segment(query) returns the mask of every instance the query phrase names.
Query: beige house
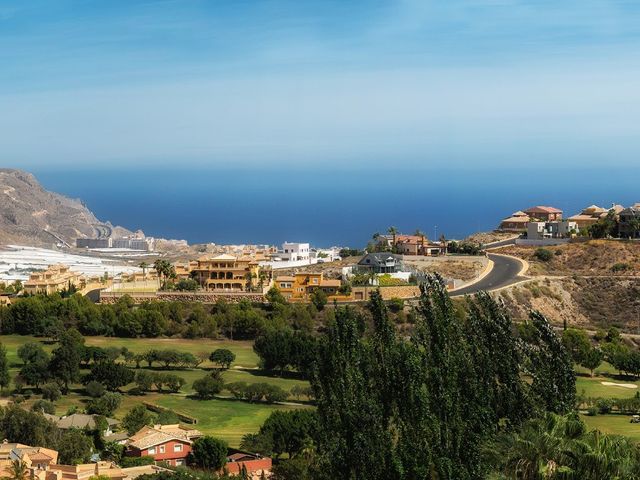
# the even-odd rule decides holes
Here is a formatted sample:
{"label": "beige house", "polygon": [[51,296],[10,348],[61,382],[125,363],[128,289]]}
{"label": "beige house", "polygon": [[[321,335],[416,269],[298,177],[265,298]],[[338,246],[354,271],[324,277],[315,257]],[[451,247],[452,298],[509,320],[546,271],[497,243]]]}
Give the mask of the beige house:
{"label": "beige house", "polygon": [[[268,281],[261,276],[260,258],[251,256],[238,256],[227,254],[222,254],[211,258],[203,257],[189,264],[189,275],[200,283],[202,288],[208,291],[233,292],[241,292],[248,291],[258,286],[261,282],[266,285]],[[186,275],[186,269],[180,269],[180,276]]]}
{"label": "beige house", "polygon": [[42,447],[34,447],[18,443],[8,443],[5,439],[0,446],[0,476],[5,477],[11,477],[10,470],[12,462],[17,461],[25,464],[31,478],[36,479],[45,480],[50,466],[56,463],[58,459],[58,452],[53,450]]}
{"label": "beige house", "polygon": [[521,211],[517,211],[508,217],[502,220],[500,224],[498,229],[502,231],[509,232],[527,232],[528,223],[532,220],[526,213]]}
{"label": "beige house", "polygon": [[61,264],[50,266],[46,271],[32,273],[28,281],[24,282],[24,291],[28,294],[44,294],[49,295],[67,289],[72,285],[79,289],[83,287],[84,280],[81,275],[70,270],[68,266]]}
{"label": "beige house", "polygon": [[607,215],[612,209],[615,215],[619,215],[625,208],[620,205],[614,205],[609,210],[595,205],[592,205],[584,209],[578,214],[571,216],[568,220],[575,222],[580,230],[588,228],[596,223],[601,219],[607,216]]}

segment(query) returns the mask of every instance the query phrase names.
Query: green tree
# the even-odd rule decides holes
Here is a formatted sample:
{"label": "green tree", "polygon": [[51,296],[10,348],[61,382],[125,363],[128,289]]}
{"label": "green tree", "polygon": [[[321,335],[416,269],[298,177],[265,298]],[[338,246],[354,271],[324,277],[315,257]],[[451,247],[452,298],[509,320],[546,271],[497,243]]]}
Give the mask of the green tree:
{"label": "green tree", "polygon": [[195,440],[192,446],[192,450],[189,457],[189,463],[190,463],[200,468],[217,471],[223,468],[227,461],[228,447],[224,441],[211,436],[205,436]]}
{"label": "green tree", "polygon": [[593,376],[594,374],[594,370],[599,367],[603,360],[604,356],[603,351],[599,348],[591,347],[586,353],[583,357],[580,363],[581,366],[588,369],[590,371],[590,375]]}
{"label": "green tree", "polygon": [[576,388],[575,383],[575,374],[571,357],[554,331],[544,316],[535,311],[530,314],[530,319],[533,334],[527,346],[532,381],[531,390],[536,399],[538,405],[542,406],[546,411],[563,414],[573,410],[575,403]]}
{"label": "green tree", "polygon": [[198,398],[203,399],[211,399],[223,389],[224,383],[222,376],[214,372],[194,381],[192,388],[196,393]]}
{"label": "green tree", "polygon": [[122,427],[127,431],[129,435],[133,435],[146,425],[151,425],[154,421],[154,417],[144,405],[136,405],[128,411],[122,421]]}
{"label": "green tree", "polygon": [[587,334],[584,330],[575,328],[569,328],[562,333],[562,343],[571,356],[573,361],[578,364],[581,364],[585,357],[591,349],[591,342]]}
{"label": "green tree", "polygon": [[315,307],[318,311],[322,311],[327,303],[328,299],[326,293],[320,288],[315,288],[310,295],[311,302]]}
{"label": "green tree", "polygon": [[98,382],[104,385],[109,391],[116,391],[121,387],[133,382],[135,375],[133,371],[121,363],[116,363],[112,361],[101,361],[101,362],[94,364],[89,375],[84,379],[87,383],[91,381]]}
{"label": "green tree", "polygon": [[210,361],[218,365],[222,368],[229,369],[231,365],[236,359],[236,355],[231,351],[227,349],[217,349],[213,352],[212,352],[209,358]]}
{"label": "green tree", "polygon": [[114,412],[118,409],[122,400],[122,394],[111,392],[107,392],[102,396],[92,400],[87,404],[87,413],[108,416],[112,416]]}
{"label": "green tree", "polygon": [[282,304],[286,304],[288,303],[286,299],[282,294],[279,289],[275,286],[274,286],[269,289],[265,295],[266,300],[272,305]]}
{"label": "green tree", "polygon": [[52,415],[55,414],[55,405],[51,402],[47,400],[42,399],[38,400],[32,405],[31,410],[35,412],[47,413]]}
{"label": "green tree", "polygon": [[88,462],[91,456],[94,445],[92,439],[81,430],[75,429],[70,429],[63,432],[60,439],[57,443],[57,449],[59,453],[59,460],[61,464],[68,465],[75,465]]}
{"label": "green tree", "polygon": [[69,329],[62,332],[59,339],[59,346],[53,351],[50,370],[54,376],[63,386],[63,393],[68,393],[70,384],[79,380],[80,372],[80,363],[84,346],[84,339],[80,333],[74,329]]}
{"label": "green tree", "polygon": [[8,363],[6,347],[0,343],[0,387],[5,388],[9,386],[10,382],[9,363]]}
{"label": "green tree", "polygon": [[61,391],[59,386],[55,383],[49,383],[42,386],[41,392],[44,399],[54,402],[61,398]]}

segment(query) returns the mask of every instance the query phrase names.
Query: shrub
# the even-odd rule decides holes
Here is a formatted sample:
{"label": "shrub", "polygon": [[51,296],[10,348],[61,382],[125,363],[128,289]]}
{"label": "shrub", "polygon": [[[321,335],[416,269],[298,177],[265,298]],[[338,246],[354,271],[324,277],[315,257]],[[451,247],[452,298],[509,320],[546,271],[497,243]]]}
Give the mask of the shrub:
{"label": "shrub", "polygon": [[35,412],[41,412],[52,415],[55,414],[55,407],[53,403],[43,399],[38,400],[32,405],[31,410]]}
{"label": "shrub", "polygon": [[624,272],[630,270],[631,270],[631,266],[627,263],[619,262],[620,263],[616,263],[611,267],[611,271],[614,273]]}
{"label": "shrub", "polygon": [[221,376],[208,375],[199,379],[198,379],[193,382],[193,388],[196,392],[198,398],[203,399],[208,399],[212,398],[217,394],[223,389],[224,383]]}
{"label": "shrub", "polygon": [[140,466],[151,465],[155,463],[154,456],[130,457],[125,456],[121,458],[119,465],[123,468],[126,468]]}
{"label": "shrub", "polygon": [[182,386],[186,385],[186,380],[178,375],[170,374],[165,376],[165,384],[168,388],[170,392],[174,393],[179,392]]}
{"label": "shrub", "polygon": [[90,381],[85,388],[87,395],[93,398],[98,398],[102,396],[106,391],[105,386],[99,382],[95,381]]}
{"label": "shrub", "polygon": [[403,300],[399,298],[392,298],[387,303],[388,307],[392,312],[397,313],[404,309],[404,305],[404,300]]}
{"label": "shrub", "polygon": [[87,406],[87,413],[108,416],[114,415],[113,413],[120,405],[122,397],[119,393],[107,392],[101,397],[90,401]]}
{"label": "shrub", "polygon": [[134,380],[136,384],[138,389],[143,392],[150,391],[154,382],[154,376],[152,373],[145,370],[141,370],[136,373]]}
{"label": "shrub", "polygon": [[42,386],[41,390],[43,398],[52,402],[54,402],[61,397],[61,391],[58,385],[54,383],[50,383]]}
{"label": "shrub", "polygon": [[220,368],[224,368],[228,369],[235,360],[236,356],[233,352],[227,349],[216,349],[209,357],[210,361],[220,366]]}
{"label": "shrub", "polygon": [[551,250],[544,248],[538,248],[534,253],[534,257],[543,262],[547,262],[551,260],[553,256],[553,252]]}
{"label": "shrub", "polygon": [[281,402],[285,401],[288,397],[288,393],[280,387],[273,385],[269,385],[269,389],[267,389],[265,396],[265,400],[269,403]]}
{"label": "shrub", "polygon": [[613,404],[613,402],[611,399],[599,398],[596,401],[596,402],[595,406],[600,414],[607,414],[611,412]]}
{"label": "shrub", "polygon": [[195,440],[192,446],[192,450],[189,458],[191,463],[200,468],[215,470],[221,469],[226,463],[228,448],[226,442],[210,436],[206,436]]}

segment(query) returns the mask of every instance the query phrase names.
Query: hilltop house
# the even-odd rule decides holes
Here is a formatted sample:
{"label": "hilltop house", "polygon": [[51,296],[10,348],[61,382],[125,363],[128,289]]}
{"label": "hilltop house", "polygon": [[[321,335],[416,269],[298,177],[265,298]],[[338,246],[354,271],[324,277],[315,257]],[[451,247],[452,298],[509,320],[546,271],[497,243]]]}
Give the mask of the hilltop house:
{"label": "hilltop house", "polygon": [[446,253],[446,245],[430,242],[426,235],[415,235],[395,234],[395,240],[393,235],[379,235],[374,239],[380,248],[385,249],[393,249],[395,246],[395,252],[400,254],[409,255],[434,256]]}
{"label": "hilltop house", "polygon": [[560,220],[562,219],[563,211],[554,207],[546,206],[536,206],[528,209],[523,212],[533,220],[543,221],[548,222]]}
{"label": "hilltop house", "polygon": [[161,461],[173,466],[180,466],[186,464],[186,460],[191,450],[191,445],[195,439],[203,436],[200,431],[193,429],[189,429],[177,424],[172,425],[156,425],[152,427],[146,426],[130,437],[126,445],[127,446],[126,455],[135,457],[152,456],[155,461]]}
{"label": "hilltop house", "polygon": [[637,203],[632,206],[622,210],[619,215],[619,236],[626,238],[640,238],[640,203]]}
{"label": "hilltop house", "polygon": [[607,216],[610,211],[613,211],[617,217],[624,208],[623,206],[614,204],[610,209],[607,209],[594,205],[585,208],[579,213],[568,218],[569,221],[575,222],[579,230],[583,230],[587,229],[596,223],[601,219]]}
{"label": "hilltop house", "polygon": [[369,253],[360,260],[357,265],[357,270],[362,271],[376,273],[395,273],[402,270],[402,258],[400,255],[383,252],[378,252],[374,253]]}
{"label": "hilltop house", "polygon": [[509,232],[517,232],[522,233],[527,231],[528,224],[531,220],[529,216],[525,213],[521,211],[516,211],[510,216],[502,220],[500,224],[498,229],[502,231]]}

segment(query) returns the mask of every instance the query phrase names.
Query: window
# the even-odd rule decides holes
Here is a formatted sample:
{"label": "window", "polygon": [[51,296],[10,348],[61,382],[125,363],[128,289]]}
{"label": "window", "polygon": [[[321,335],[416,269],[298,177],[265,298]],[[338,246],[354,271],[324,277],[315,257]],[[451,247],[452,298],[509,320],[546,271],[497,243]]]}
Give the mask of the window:
{"label": "window", "polygon": [[313,281],[314,284],[317,284],[318,283],[318,279],[316,278],[314,278]]}
{"label": "window", "polygon": [[159,453],[165,453],[165,446],[163,445],[162,444],[159,448]]}
{"label": "window", "polygon": [[174,446],[174,452],[182,452],[183,448],[183,445],[181,444],[177,444],[175,445]]}
{"label": "window", "polygon": [[175,461],[175,465],[177,466],[181,466],[184,465],[184,460],[182,459],[176,459]]}
{"label": "window", "polygon": [[157,454],[156,453],[156,448],[154,447],[152,447],[148,449],[148,453],[151,455]]}

